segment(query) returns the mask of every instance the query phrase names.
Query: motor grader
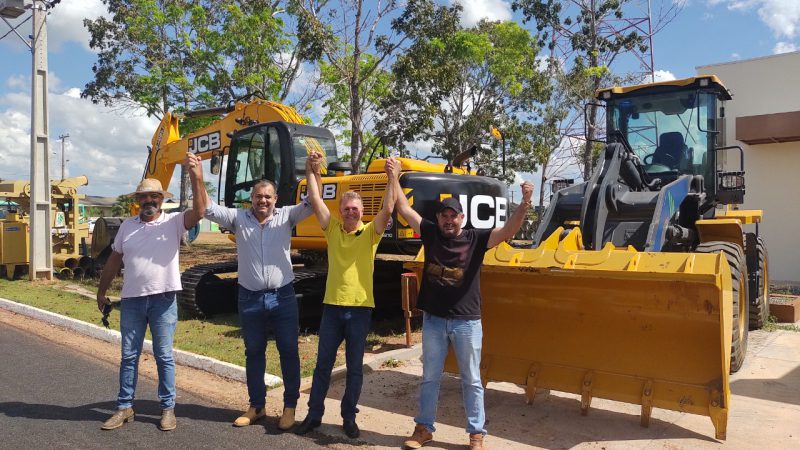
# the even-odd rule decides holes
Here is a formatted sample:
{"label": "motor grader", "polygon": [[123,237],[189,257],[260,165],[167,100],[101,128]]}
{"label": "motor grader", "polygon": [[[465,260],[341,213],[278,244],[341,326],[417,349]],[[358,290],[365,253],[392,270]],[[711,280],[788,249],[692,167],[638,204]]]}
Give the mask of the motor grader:
{"label": "motor grader", "polygon": [[[606,112],[606,138],[590,180],[557,190],[543,216],[530,249],[521,249],[502,244],[486,254],[481,280],[484,333],[481,368],[483,381],[507,381],[525,386],[529,404],[539,388],[580,394],[581,413],[587,414],[593,396],[641,405],[641,424],[647,427],[653,407],[705,415],[712,418],[718,440],[725,438],[730,394],[728,376],[743,366],[749,329],[763,326],[768,316],[767,250],[758,228],[763,213],[759,210],[738,210],[745,192],[743,150],[724,143],[724,103],[732,97],[715,75],[628,87],[605,88],[596,93]],[[421,276],[422,254],[406,266]],[[448,369],[456,373],[455,360],[449,358]]]}
{"label": "motor grader", "polygon": [[[364,221],[370,221],[380,210],[387,180],[382,159],[370,161],[364,173],[352,174],[350,162],[338,161],[335,138],[328,129],[307,125],[292,107],[248,96],[222,107],[191,111],[181,115],[166,113],[154,134],[143,178],[155,178],[168,187],[175,168],[189,151],[211,161],[211,172],[218,175],[222,186],[222,166],[226,165],[224,187],[219,190],[227,207],[249,207],[252,186],[263,178],[276,183],[278,198],[277,207],[296,204],[306,196],[305,159],[313,150],[325,155],[321,194],[333,214],[338,214],[338,201],[345,191],[355,191],[361,195],[364,207]],[[473,152],[464,152],[448,164],[437,164],[401,157],[401,185],[409,200],[421,214],[432,215],[441,196],[456,196],[468,214],[468,227],[491,228],[503,224],[509,216],[505,184],[496,179],[478,175],[464,163]],[[191,315],[202,317],[224,312],[236,312],[237,299],[235,254],[229,262],[203,264],[188,268],[182,275],[183,291],[177,296],[181,307]],[[400,309],[399,274],[404,270],[402,264],[419,250],[422,242],[404,220],[395,215],[385,231],[376,258],[375,279],[376,313],[383,311],[396,315]],[[327,272],[325,238],[315,217],[311,216],[297,225],[291,243],[295,268],[295,289],[305,315],[321,306]],[[92,254],[108,253],[121,219],[101,219],[96,223]],[[217,116],[211,125],[182,137],[179,128],[181,117]]]}

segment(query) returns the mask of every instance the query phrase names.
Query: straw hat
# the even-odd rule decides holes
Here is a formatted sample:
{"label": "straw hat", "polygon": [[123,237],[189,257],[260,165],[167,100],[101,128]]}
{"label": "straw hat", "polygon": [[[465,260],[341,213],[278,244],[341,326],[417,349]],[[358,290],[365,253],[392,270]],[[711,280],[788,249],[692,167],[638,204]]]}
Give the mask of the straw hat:
{"label": "straw hat", "polygon": [[171,198],[174,196],[172,194],[164,190],[160,181],[156,179],[146,178],[141,181],[133,193],[129,194],[131,197],[135,197],[137,194],[148,193],[152,193],[154,192],[162,194],[166,198]]}

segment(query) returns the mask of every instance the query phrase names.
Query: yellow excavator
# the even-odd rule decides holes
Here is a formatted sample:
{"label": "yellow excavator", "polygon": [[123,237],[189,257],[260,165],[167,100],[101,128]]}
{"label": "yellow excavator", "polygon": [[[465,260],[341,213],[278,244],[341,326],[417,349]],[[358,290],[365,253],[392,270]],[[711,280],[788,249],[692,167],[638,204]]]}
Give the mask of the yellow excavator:
{"label": "yellow excavator", "polygon": [[[317,151],[326,156],[321,194],[333,213],[338,214],[338,200],[345,191],[357,191],[363,199],[365,221],[370,221],[380,209],[387,182],[383,160],[368,161],[365,173],[351,174],[350,162],[338,161],[335,138],[328,129],[307,125],[292,107],[248,96],[221,107],[186,112],[182,116],[167,113],[154,134],[143,178],[155,178],[168,187],[176,166],[184,160],[187,151],[211,161],[211,172],[220,176],[220,191],[224,205],[231,207],[249,207],[251,188],[260,179],[269,179],[277,185],[278,207],[295,204],[306,195],[305,160],[310,152]],[[440,196],[454,196],[459,199],[468,215],[468,227],[491,228],[503,224],[509,215],[505,184],[496,179],[478,175],[470,169],[467,160],[475,152],[471,149],[447,164],[437,164],[401,157],[402,166],[401,185],[416,209],[427,216],[433,215]],[[200,317],[236,310],[236,262],[232,254],[229,262],[203,264],[189,268],[182,275],[183,290],[178,299],[181,306],[188,313]],[[395,217],[385,231],[378,253],[375,274],[376,298],[380,299],[376,312],[388,311],[396,315],[400,308],[399,276],[405,256],[416,254],[421,246],[419,238],[402,218]],[[301,252],[292,256],[295,267],[295,288],[305,313],[312,313],[321,304],[327,267],[324,263],[326,241],[313,215],[298,225],[292,239],[292,248]],[[96,222],[92,253],[99,261],[107,253],[122,219],[108,218]],[[215,116],[219,118],[200,130],[181,137],[179,127],[181,117]],[[224,184],[221,168],[226,165]]]}
{"label": "yellow excavator", "polygon": [[[724,102],[732,97],[717,77],[710,75],[658,83],[603,89],[596,93],[606,110],[606,141],[590,180],[556,191],[536,232],[531,248],[522,249],[503,244],[486,254],[481,281],[484,335],[481,371],[483,380],[512,382],[524,386],[529,404],[539,388],[579,394],[581,413],[586,414],[594,397],[641,405],[641,425],[648,426],[653,407],[710,416],[718,439],[725,439],[730,395],[728,374],[741,368],[745,357],[749,327],[762,327],[768,316],[767,250],[758,228],[762,218],[761,210],[738,210],[745,194],[744,155],[741,147],[724,145]],[[407,266],[420,274],[423,262],[421,255]],[[456,372],[452,358],[447,367]]]}

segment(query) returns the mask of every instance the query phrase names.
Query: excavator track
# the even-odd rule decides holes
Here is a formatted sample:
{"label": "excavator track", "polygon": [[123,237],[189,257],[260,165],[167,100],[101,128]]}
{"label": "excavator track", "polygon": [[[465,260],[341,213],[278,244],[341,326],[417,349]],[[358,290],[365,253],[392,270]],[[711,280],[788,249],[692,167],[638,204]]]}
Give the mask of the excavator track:
{"label": "excavator track", "polygon": [[183,289],[178,296],[178,303],[182,309],[192,317],[205,318],[216,314],[237,312],[237,277],[220,277],[219,275],[229,273],[236,273],[238,269],[237,261],[233,260],[224,262],[195,265],[185,270],[180,277]]}
{"label": "excavator track", "polygon": [[[178,296],[178,302],[183,311],[191,317],[206,318],[219,314],[237,312],[238,289],[237,284],[237,262],[233,260],[224,262],[195,265],[185,270],[181,277],[183,289]],[[306,259],[294,258],[294,287],[300,307],[300,318],[306,328],[315,328],[321,315],[327,275],[327,263],[316,264]],[[403,271],[402,264],[407,258],[384,260],[380,258],[376,262],[374,288],[376,307],[374,314],[377,318],[395,316],[400,310],[398,279]]]}
{"label": "excavator track", "polygon": [[[192,317],[205,318],[218,314],[236,312],[238,295],[237,280],[235,276],[220,276],[224,274],[235,274],[238,269],[236,260],[196,265],[187,269],[182,273],[181,278],[183,289],[178,296],[178,302],[181,308]],[[308,308],[302,310],[314,310],[315,303],[321,303],[321,299],[324,293],[327,270],[325,266],[294,268],[294,284],[296,293],[301,305],[308,304]]]}

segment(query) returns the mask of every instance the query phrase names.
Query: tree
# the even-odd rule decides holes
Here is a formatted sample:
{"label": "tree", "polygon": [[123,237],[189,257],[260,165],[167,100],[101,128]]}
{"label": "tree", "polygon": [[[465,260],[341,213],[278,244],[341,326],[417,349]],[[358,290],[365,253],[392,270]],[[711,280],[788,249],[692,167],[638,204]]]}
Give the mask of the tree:
{"label": "tree", "polygon": [[[458,22],[460,7],[448,8],[440,7],[435,13],[427,15],[435,26],[412,28],[415,41],[392,67],[393,79],[392,93],[383,104],[380,130],[393,145],[416,140],[433,140],[433,152],[450,161],[458,154],[475,146],[479,147],[488,140],[490,127],[495,126],[501,129],[507,143],[519,144],[508,147],[509,152],[524,152],[520,124],[537,111],[537,104],[545,98],[546,81],[537,67],[538,44],[534,36],[514,22],[482,22],[472,29],[460,29]],[[475,159],[489,174],[499,175],[501,171],[493,155],[482,152]],[[525,158],[509,157],[509,168]],[[507,182],[513,178],[513,170],[505,174]]]}
{"label": "tree", "polygon": [[385,145],[402,149],[403,143],[423,139],[430,139],[430,134],[435,126],[435,117],[448,93],[455,87],[458,81],[457,72],[452,65],[453,60],[444,44],[448,38],[461,30],[460,21],[461,5],[457,2],[451,7],[439,6],[430,0],[410,0],[401,15],[394,20],[392,26],[395,31],[408,37],[412,41],[404,53],[398,56],[391,67],[390,88],[378,108],[376,130]]}
{"label": "tree", "polygon": [[[143,109],[151,116],[161,118],[166,111],[182,111],[226,103],[252,91],[258,91],[269,100],[287,100],[304,61],[314,58],[314,40],[302,32],[288,33],[280,16],[288,16],[294,1],[238,0],[104,0],[111,18],[85,19],[84,24],[90,32],[90,47],[97,52],[97,62],[93,65],[94,79],[87,83],[81,95],[95,102],[124,109]],[[188,206],[188,175],[182,167],[180,197],[182,207]],[[197,129],[210,118],[183,124],[183,133]],[[308,102],[311,98],[303,94],[296,97],[297,101]]]}
{"label": "tree", "polygon": [[572,114],[583,114],[583,105],[587,105],[586,134],[588,138],[577,156],[584,178],[588,180],[593,168],[595,147],[592,141],[596,138],[603,125],[596,106],[592,104],[594,92],[602,86],[620,80],[634,81],[643,77],[632,74],[615,77],[611,68],[618,57],[630,52],[644,52],[649,50],[645,40],[664,28],[679,12],[684,4],[671,1],[657,12],[654,24],[649,30],[641,30],[626,19],[624,8],[631,0],[515,0],[512,5],[513,9],[521,11],[526,22],[533,21],[556,59],[565,64],[574,64],[573,70],[583,68],[583,83],[569,89],[583,97],[580,111],[573,110]]}
{"label": "tree", "polygon": [[130,216],[131,207],[134,203],[134,198],[130,195],[126,194],[124,195],[120,195],[117,197],[112,209],[111,213],[113,217],[126,217]]}
{"label": "tree", "polygon": [[326,104],[328,111],[324,119],[324,126],[336,125],[350,128],[342,135],[350,149],[349,157],[354,173],[361,171],[361,163],[367,152],[379,144],[378,136],[370,132],[374,123],[374,113],[378,100],[386,95],[387,79],[386,66],[406,40],[406,36],[378,34],[378,29],[399,9],[397,0],[388,0],[378,3],[372,8],[363,0],[338,0],[338,6],[329,5],[327,1],[300,0],[301,21],[312,30],[307,34],[316,36],[324,56],[320,69],[323,81],[332,92]]}

